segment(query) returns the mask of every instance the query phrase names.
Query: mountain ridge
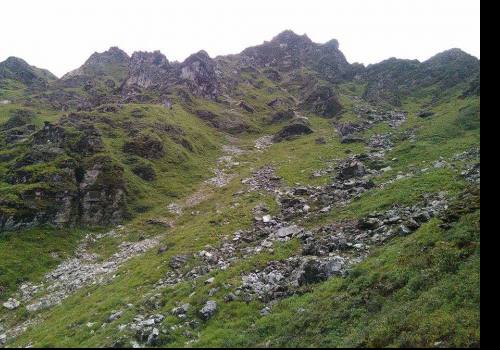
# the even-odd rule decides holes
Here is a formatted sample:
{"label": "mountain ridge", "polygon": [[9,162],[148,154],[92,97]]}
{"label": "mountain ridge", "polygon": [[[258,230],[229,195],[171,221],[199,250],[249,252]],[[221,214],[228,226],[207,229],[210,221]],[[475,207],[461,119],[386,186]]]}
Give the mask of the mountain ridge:
{"label": "mountain ridge", "polygon": [[[339,49],[340,45],[338,39],[332,39],[322,44],[313,42],[306,34],[300,35],[297,34],[291,30],[285,30],[279,34],[274,37],[271,41],[266,41],[262,44],[256,45],[250,47],[257,47],[265,44],[270,42],[282,40],[289,40],[290,37],[295,38],[307,38],[306,42],[307,41],[313,44],[324,46],[330,46],[335,49]],[[109,49],[100,53],[96,52],[89,57],[88,61],[95,55],[99,56],[115,49],[124,54],[128,57],[131,57],[124,51],[117,46],[111,46]],[[459,51],[466,54],[479,60],[480,59],[472,55],[471,55],[459,48],[450,48],[435,54],[434,56],[451,51]],[[389,59],[399,59],[395,57],[394,56],[378,62],[366,64],[355,62],[349,64],[357,64],[362,65],[366,67],[379,64]],[[236,55],[243,53],[247,49],[245,49],[239,53],[223,55],[218,55],[211,58],[213,59],[230,57]],[[59,79],[63,79],[66,75],[71,73],[71,71],[62,75]],[[137,53],[146,52],[148,51],[135,51],[131,54]],[[402,60],[419,61],[414,59],[401,59]],[[432,57],[428,59],[421,62],[429,61]],[[158,50],[153,52],[158,52]],[[74,71],[79,69],[75,69]]]}

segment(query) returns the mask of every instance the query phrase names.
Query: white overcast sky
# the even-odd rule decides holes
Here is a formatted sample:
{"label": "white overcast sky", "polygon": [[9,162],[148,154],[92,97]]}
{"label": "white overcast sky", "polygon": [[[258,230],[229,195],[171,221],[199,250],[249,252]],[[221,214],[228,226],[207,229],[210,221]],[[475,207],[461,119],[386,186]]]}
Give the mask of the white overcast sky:
{"label": "white overcast sky", "polygon": [[426,59],[443,50],[458,47],[478,57],[480,53],[480,0],[175,0],[2,0],[0,6],[0,62],[10,56],[21,57],[33,65],[50,70],[58,76],[78,67],[95,51],[102,52],[113,46],[118,46],[130,54],[138,50],[160,50],[172,61],[182,61],[192,53],[204,49],[212,56],[241,52],[246,47],[259,44],[286,29],[291,29],[300,34],[306,33],[313,41],[322,43],[334,38],[339,40],[341,49],[350,62],[375,63],[390,57]]}

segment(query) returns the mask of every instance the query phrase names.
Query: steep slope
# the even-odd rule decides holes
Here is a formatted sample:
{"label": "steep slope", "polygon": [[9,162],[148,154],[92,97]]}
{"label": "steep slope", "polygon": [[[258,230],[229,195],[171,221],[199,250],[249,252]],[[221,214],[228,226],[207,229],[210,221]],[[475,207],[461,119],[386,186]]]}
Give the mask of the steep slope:
{"label": "steep slope", "polygon": [[[0,214],[3,230],[0,234],[0,299],[5,306],[0,311],[0,346],[164,347],[423,346],[427,347],[480,346],[480,61],[458,50],[447,51],[423,63],[393,59],[368,67],[348,64],[335,40],[322,45],[288,31],[265,43],[232,56],[210,58],[203,50],[181,63],[171,62],[161,53],[134,53],[128,62],[124,54],[93,56],[76,75],[99,86],[110,77],[120,82],[97,99],[77,85],[64,87],[71,76],[49,84],[47,95],[36,93],[0,106]],[[55,105],[49,94],[74,97],[78,104]]]}
{"label": "steep slope", "polygon": [[6,79],[15,80],[20,82],[28,86],[39,84],[44,85],[57,79],[53,74],[46,70],[40,69],[30,65],[22,59],[14,57],[10,57],[5,61],[0,63],[0,79],[2,80]]}
{"label": "steep slope", "polygon": [[367,86],[363,97],[373,102],[388,102],[395,105],[400,105],[402,98],[413,93],[424,91],[427,95],[447,93],[451,89],[465,82],[469,82],[479,74],[480,64],[478,59],[458,49],[452,49],[439,54],[422,63],[415,61],[392,59],[367,67],[362,80],[367,81]]}
{"label": "steep slope", "polygon": [[17,97],[29,90],[34,91],[41,88],[46,88],[50,82],[54,82],[57,78],[53,74],[46,70],[40,69],[30,65],[22,59],[15,57],[10,57],[3,62],[0,62],[0,99],[12,99]]}
{"label": "steep slope", "polygon": [[130,57],[123,51],[116,47],[112,47],[108,51],[101,53],[95,53],[86,61],[84,65],[62,77],[62,80],[69,85],[85,85],[85,78],[92,80],[93,79],[104,78],[108,77],[123,82],[127,76]]}

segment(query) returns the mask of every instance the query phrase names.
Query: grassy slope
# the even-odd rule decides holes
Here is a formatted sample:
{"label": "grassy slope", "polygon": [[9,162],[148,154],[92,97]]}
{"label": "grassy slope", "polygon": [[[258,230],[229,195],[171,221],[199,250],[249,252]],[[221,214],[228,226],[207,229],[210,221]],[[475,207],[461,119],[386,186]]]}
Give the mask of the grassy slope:
{"label": "grassy slope", "polygon": [[[211,175],[207,170],[220,152],[221,143],[225,142],[224,138],[195,117],[177,106],[170,110],[154,105],[128,105],[122,110],[112,116],[117,123],[132,122],[139,122],[130,115],[132,110],[143,109],[143,116],[139,121],[145,125],[153,127],[156,122],[166,123],[181,128],[186,134],[186,140],[193,146],[194,152],[189,152],[166,136],[162,137],[167,151],[162,159],[150,162],[160,176],[154,182],[146,182],[131,172],[134,162],[129,161],[130,156],[122,152],[123,142],[127,138],[125,130],[118,128],[111,128],[103,124],[96,124],[102,131],[107,154],[111,155],[115,161],[124,167],[130,208],[135,215],[140,211],[155,208],[165,208],[168,203],[191,192],[202,181]],[[48,227],[12,233],[0,233],[0,300],[6,300],[16,289],[20,283],[28,280],[36,282],[48,271],[73,253],[78,242],[85,234],[97,230],[58,230]],[[44,121],[57,122],[61,113],[48,110],[32,109],[35,113],[34,123],[40,128]],[[0,197],[5,198],[12,196],[16,198],[20,192],[33,185],[16,185],[0,182]],[[14,104],[0,106],[0,125],[9,118],[11,110],[24,107]],[[118,240],[110,240],[105,248],[99,249],[99,253],[111,254],[118,244]],[[130,236],[137,238],[148,234],[147,229],[139,228],[130,231]],[[51,170],[51,164],[36,165],[40,172]],[[0,164],[0,177],[8,170],[8,162]],[[149,210],[147,215],[154,216],[155,210]],[[23,147],[16,147],[14,151],[22,151]],[[11,152],[10,147],[0,152]],[[105,118],[107,113],[100,113]]]}
{"label": "grassy slope", "polygon": [[[375,253],[346,279],[335,278],[314,288],[311,292],[285,300],[276,305],[271,316],[261,318],[259,311],[263,306],[260,302],[223,304],[224,288],[213,297],[220,305],[215,318],[188,332],[201,335],[195,346],[278,346],[357,346],[430,345],[442,341],[447,345],[477,345],[479,338],[479,213],[473,213],[464,218],[449,231],[440,230],[437,220],[430,222],[412,236],[398,239]],[[192,209],[201,212],[196,217],[187,212],[179,218],[162,243],[169,248],[165,255],[159,256],[151,252],[126,264],[112,283],[105,286],[87,288],[67,299],[60,307],[40,313],[45,322],[31,329],[16,341],[14,345],[57,346],[110,346],[122,336],[116,330],[118,325],[128,323],[136,314],[165,313],[182,301],[193,304],[192,317],[208,298],[208,288],[200,281],[162,292],[163,307],[154,311],[144,298],[155,282],[169,270],[168,261],[175,254],[200,251],[206,244],[214,245],[224,236],[249,226],[252,220],[251,209],[258,203],[265,202],[272,206],[274,199],[265,195],[253,194],[237,199],[231,195],[243,187],[239,180],[261,165],[273,162],[287,183],[325,183],[328,179],[310,179],[311,172],[325,166],[325,162],[343,158],[350,152],[362,152],[363,145],[341,145],[327,120],[311,116],[315,134],[276,145],[261,155],[241,155],[238,177],[225,189],[207,192],[207,200]],[[385,177],[437,160],[441,156],[448,157],[479,143],[479,131],[464,125],[459,108],[480,103],[474,99],[458,100],[454,96],[435,106],[436,117],[426,121],[415,116],[422,106],[409,99],[404,107],[412,112],[404,128],[417,128],[418,144],[400,143],[387,158],[394,170]],[[356,217],[389,207],[395,203],[413,203],[424,193],[448,190],[453,196],[467,186],[455,173],[445,169],[430,171],[419,177],[398,181],[383,191],[370,191],[346,208],[320,219],[326,223],[339,218]],[[169,216],[163,196],[167,193],[137,181],[131,186],[147,194],[138,200],[155,208],[153,212],[136,218],[127,226],[129,233],[127,239],[137,239],[140,233],[154,235],[165,231],[144,225],[145,220],[152,215]],[[223,272],[216,273],[216,286],[239,285],[241,272],[264,266],[269,261],[285,258],[297,251],[299,243],[292,241],[276,249],[274,254],[265,253],[244,261]],[[179,329],[162,336],[163,346],[184,346],[190,338],[186,330]],[[119,321],[101,327],[112,310],[123,309],[128,302],[133,304]],[[185,179],[177,178],[176,188],[183,188],[173,197],[181,197],[193,189],[182,184]],[[241,148],[251,148],[255,134],[240,138]],[[255,93],[256,98],[247,101],[257,108],[267,100]],[[166,330],[180,321],[168,316],[163,325]],[[27,317],[22,309],[8,323]],[[327,145],[317,145],[314,140],[320,136],[326,137]],[[118,150],[119,141],[108,139],[109,147]],[[263,107],[253,118],[257,121],[266,114]],[[263,134],[277,131],[275,127],[263,127]],[[165,189],[172,179],[165,178],[159,182]],[[200,169],[211,161],[199,159]],[[205,170],[192,175],[199,181]],[[181,123],[198,123],[189,117]],[[86,322],[98,322],[89,329]],[[166,170],[159,164],[155,164],[158,170]],[[173,112],[171,118],[182,115]],[[352,118],[349,112],[344,117]]]}

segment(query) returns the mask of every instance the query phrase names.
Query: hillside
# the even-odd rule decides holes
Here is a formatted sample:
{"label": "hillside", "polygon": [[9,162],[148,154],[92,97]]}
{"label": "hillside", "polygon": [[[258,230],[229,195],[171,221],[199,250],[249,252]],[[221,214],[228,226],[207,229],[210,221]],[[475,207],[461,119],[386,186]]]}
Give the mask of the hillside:
{"label": "hillside", "polygon": [[128,54],[117,48],[94,54],[80,67],[60,79],[15,57],[0,64],[0,304],[0,347],[480,347],[480,60],[456,48],[422,62],[392,58],[370,66],[348,63],[335,39],[321,45],[288,30],[270,40],[237,54],[212,58],[203,50],[180,62],[172,62],[159,51]]}

